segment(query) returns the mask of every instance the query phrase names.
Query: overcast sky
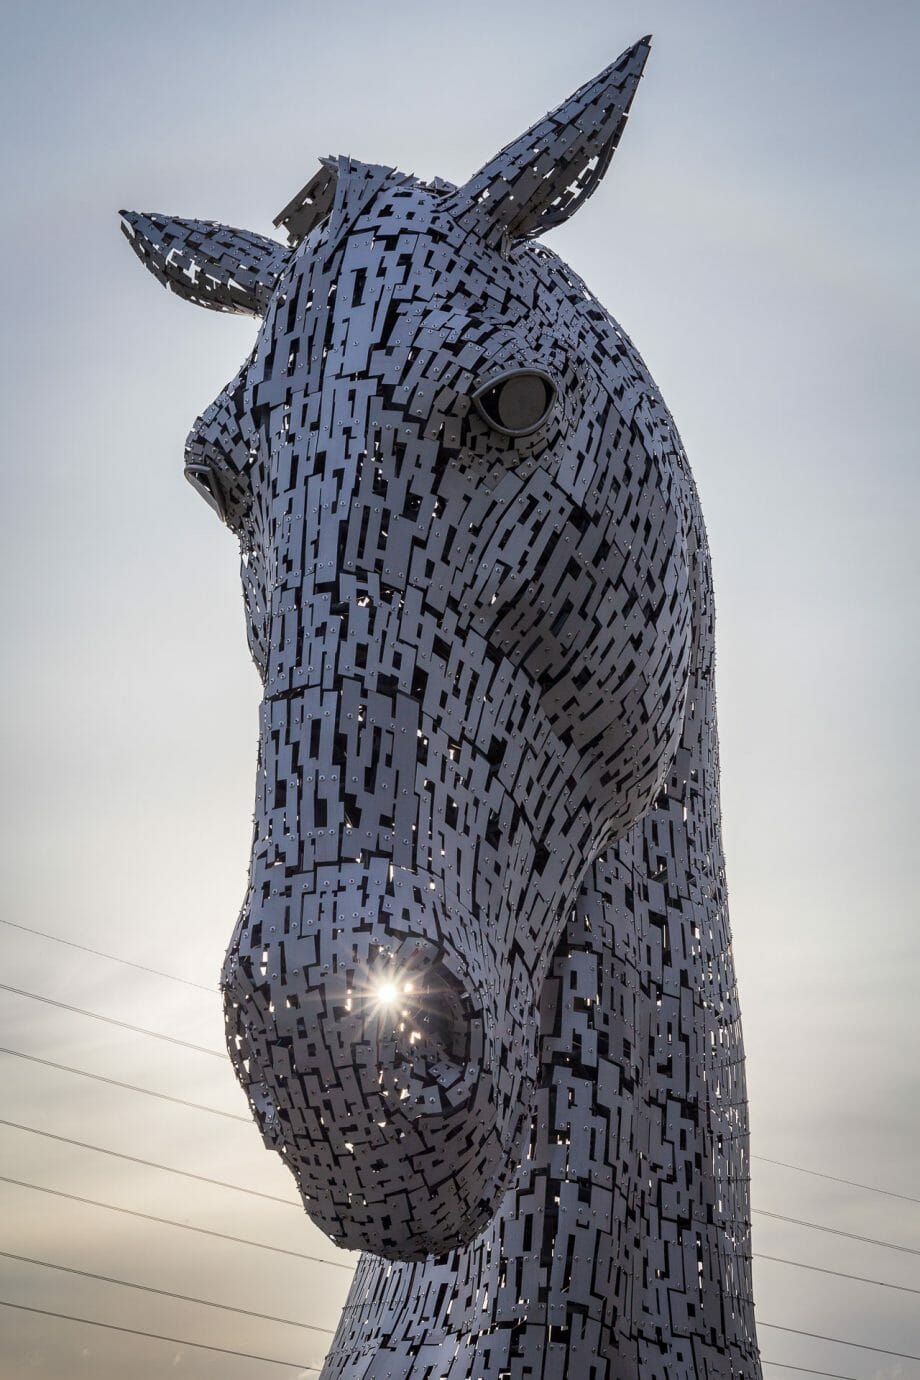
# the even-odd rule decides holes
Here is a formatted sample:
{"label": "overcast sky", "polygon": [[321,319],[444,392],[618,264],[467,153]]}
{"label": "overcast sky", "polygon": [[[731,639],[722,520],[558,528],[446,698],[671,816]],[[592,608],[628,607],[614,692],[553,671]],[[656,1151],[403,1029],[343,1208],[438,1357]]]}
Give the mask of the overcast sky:
{"label": "overcast sky", "polygon": [[[591,204],[549,238],[635,338],[677,419],[699,483],[714,555],[726,854],[748,1062],[754,1153],[915,1196],[918,1186],[917,721],[918,64],[920,5],[914,0],[618,2],[614,0],[282,3],[7,0],[2,6],[3,459],[3,919],[184,976],[203,991],[0,925],[6,983],[221,1050],[218,968],[245,888],[260,689],[246,650],[234,540],[181,478],[184,435],[252,346],[253,323],[193,309],[158,288],[118,235],[119,206],[227,221],[261,232],[330,151],[459,180],[651,28],[655,47],[614,166]],[[332,1268],[2,1183],[2,1250],[332,1329],[348,1286],[350,1264],[299,1211],[0,1125],[3,1175],[336,1262]],[[242,1115],[239,1123],[2,1055],[4,1119],[295,1200],[281,1161],[264,1151],[228,1063],[3,992],[3,1043],[13,1049]],[[920,1289],[920,1206],[754,1161],[753,1206],[914,1248],[914,1256],[754,1216],[754,1251]],[[2,1299],[295,1362],[319,1362],[326,1334],[172,1301],[0,1257]],[[2,1380],[250,1379],[282,1368],[0,1308]],[[915,1296],[757,1259],[759,1320],[920,1355]],[[869,1380],[920,1377],[920,1365],[761,1328],[765,1357]]]}

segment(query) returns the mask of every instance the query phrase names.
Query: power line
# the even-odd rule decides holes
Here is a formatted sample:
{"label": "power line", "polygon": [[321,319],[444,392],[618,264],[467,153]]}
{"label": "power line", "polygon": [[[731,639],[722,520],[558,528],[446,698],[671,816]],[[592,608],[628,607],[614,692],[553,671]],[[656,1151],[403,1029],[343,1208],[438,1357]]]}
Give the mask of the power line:
{"label": "power line", "polygon": [[[178,1105],[213,1114],[245,1124],[250,1124],[249,1118],[163,1093],[78,1069],[6,1047],[0,1047],[0,1054],[6,1054],[110,1085],[150,1096]],[[868,1237],[762,1209],[753,1208],[751,1214],[757,1214],[788,1223],[908,1254],[920,1255],[920,1250],[878,1239]]]}
{"label": "power line", "polygon": [[[208,1174],[197,1174],[188,1169],[176,1169],[171,1165],[163,1165],[155,1159],[143,1159],[138,1155],[128,1155],[119,1150],[109,1150],[103,1145],[95,1145],[85,1140],[74,1140],[72,1136],[62,1136],[50,1130],[41,1130],[39,1126],[27,1126],[22,1122],[9,1121],[5,1116],[0,1116],[0,1126],[8,1126],[34,1136],[42,1136],[47,1140],[58,1140],[64,1145],[76,1145],[77,1150],[89,1150],[118,1159],[125,1159],[133,1165],[143,1165],[147,1169],[159,1169],[168,1174],[176,1174],[183,1179],[191,1179],[201,1184],[212,1184],[216,1188],[228,1188],[237,1194],[247,1194],[254,1198],[264,1198],[273,1203],[280,1203],[286,1208],[299,1208],[299,1203],[290,1198],[283,1198],[278,1194],[266,1194],[257,1188],[247,1188],[242,1184],[231,1184],[225,1179],[214,1179]],[[803,1260],[790,1260],[783,1256],[772,1256],[754,1249],[753,1260],[770,1260],[779,1265],[791,1265],[798,1270],[810,1270],[839,1279],[849,1279],[863,1285],[877,1285],[881,1289],[897,1289],[899,1293],[920,1294],[920,1289],[913,1289],[908,1285],[896,1285],[885,1279],[873,1279],[865,1275],[849,1275],[840,1270],[831,1270],[825,1265],[812,1265]],[[335,1264],[335,1261],[322,1260],[317,1256],[319,1264]]]}
{"label": "power line", "polygon": [[0,919],[0,924],[70,947],[176,982],[207,992],[213,995],[218,991],[218,987],[212,987],[133,961],[46,932],[5,919]]}
{"label": "power line", "polygon": [[264,1321],[298,1327],[332,1335],[335,1330],[299,1321],[198,1298],[122,1279],[0,1250],[0,1256],[28,1264],[59,1271],[92,1280],[109,1283],[168,1298],[242,1315]]}
{"label": "power line", "polygon": [[225,1052],[145,1028],[23,989],[0,982],[0,990],[4,990],[29,999],[136,1033],[163,1041],[218,1058],[225,1059]]}
{"label": "power line", "polygon": [[[215,1308],[256,1318],[261,1320],[299,1327],[332,1334],[334,1330],[307,1323],[236,1307],[209,1300],[202,1299],[125,1280],[9,1252],[0,1250],[0,1256],[25,1263],[64,1272],[85,1278],[129,1288],[198,1305]],[[887,1350],[858,1343],[811,1333],[764,1322],[759,1322],[759,1326],[785,1331],[814,1339],[818,1339],[907,1359],[920,1359],[911,1355]],[[822,1376],[832,1376],[836,1374],[765,1360],[764,1364],[774,1365],[779,1367]],[[54,1190],[39,1189],[39,1186],[22,1184],[15,1180],[5,1180],[27,1187],[36,1188],[40,1191],[55,1192]],[[92,1200],[76,1199],[97,1206],[113,1206],[102,1204],[92,1204]],[[851,1377],[836,1377],[836,1380],[851,1380]],[[59,1196],[73,1198],[77,1195],[63,1194]],[[321,1261],[318,1263],[335,1264],[337,1262]],[[166,1219],[152,1219],[159,1222]],[[787,1262],[782,1263],[795,1264],[799,1262]],[[825,1273],[838,1273],[831,1270]],[[914,1289],[907,1292],[920,1292]],[[147,1216],[133,1213],[131,1215]],[[873,1283],[879,1281],[863,1281]],[[122,1209],[113,1210],[127,1211]]]}
{"label": "power line", "polygon": [[185,1107],[216,1115],[248,1125],[252,1124],[250,1118],[146,1088],[124,1082],[105,1076],[92,1073],[7,1047],[0,1047],[0,1053],[23,1059],[75,1075],[86,1078],[125,1090],[129,1090]]}
{"label": "power line", "polygon": [[896,1198],[914,1203],[920,1203],[920,1198],[893,1191],[873,1185],[870,1185],[822,1172],[797,1166],[787,1162],[757,1154],[752,1154],[750,1158],[782,1167],[801,1173],[843,1184],[860,1189]]}
{"label": "power line", "polygon": [[21,1187],[77,1202],[81,1204],[112,1211],[139,1219],[173,1227],[222,1240],[253,1247],[279,1254],[350,1271],[355,1267],[349,1263],[319,1259],[305,1253],[264,1243],[161,1217],[135,1210],[87,1198],[71,1193],[23,1181],[0,1174],[0,1181]]}
{"label": "power line", "polygon": [[[301,1205],[292,1199],[268,1193],[212,1177],[185,1170],[48,1131],[0,1117],[0,1125],[45,1138],[193,1180],[273,1202],[299,1210]],[[753,1257],[853,1281],[860,1282],[918,1295],[920,1289],[868,1277],[858,1276],[803,1262],[754,1251]],[[338,1263],[315,1257],[317,1263],[337,1265]]]}
{"label": "power line", "polygon": [[839,1278],[875,1285],[913,1294],[920,1294],[920,1289],[913,1288],[862,1276],[856,1276],[827,1268],[765,1254],[758,1252],[753,1252],[753,1258],[767,1260],[787,1265],[827,1274]]}
{"label": "power line", "polygon": [[[56,1270],[84,1278],[130,1288],[152,1294],[255,1318],[259,1320],[299,1327],[332,1335],[335,1330],[311,1324],[228,1305],[101,1274],[0,1250],[0,1256],[32,1265]],[[920,1357],[851,1341],[759,1321],[758,1326],[859,1349],[867,1350],[904,1359],[920,1360]],[[854,1380],[835,1374],[763,1359],[763,1364],[821,1376],[830,1376],[837,1380]],[[155,1338],[189,1345],[198,1345],[194,1343],[180,1343],[179,1339]],[[68,1319],[87,1322],[92,1325],[111,1326],[106,1324],[91,1324],[92,1320]],[[209,1347],[205,1349],[221,1351],[225,1349]],[[250,1359],[267,1360],[272,1358],[253,1357]],[[47,1310],[29,1309],[26,1311],[43,1312]],[[133,1333],[132,1329],[115,1328]],[[13,1307],[26,1307],[21,1305],[8,1304]],[[48,1314],[65,1317],[69,1315]],[[135,1335],[155,1335],[139,1333]]]}
{"label": "power line", "polygon": [[[2,1181],[152,1221],[341,1268],[351,1266],[161,1218],[2,1176]],[[0,1255],[32,1264],[184,1301],[308,1329],[313,1325],[254,1312],[48,1262],[0,1251]],[[0,1118],[0,1124],[157,1169],[297,1207],[293,1201],[68,1138]],[[218,1058],[224,1057],[221,1051],[138,1026],[1,982],[0,989],[61,1009]],[[180,1105],[247,1123],[247,1118],[2,1047],[0,1052],[128,1090],[160,1098]],[[107,1324],[0,1300],[0,1305],[149,1338],[296,1368],[297,1364]],[[215,990],[197,982],[2,918],[1,924],[203,991]],[[814,1177],[916,1203],[920,1198],[799,1166],[755,1153],[751,1158]],[[755,1212],[777,1220],[920,1256],[919,1250],[755,1208]],[[920,1360],[917,1356],[760,1321],[762,1327],[905,1359]],[[755,1252],[756,1257],[860,1282],[917,1294],[920,1290]],[[822,1377],[836,1374],[763,1359],[765,1364]],[[314,1326],[313,1330],[332,1332]],[[852,1380],[836,1376],[834,1380]]]}
{"label": "power line", "polygon": [[[15,1303],[0,1299],[0,1305],[35,1314],[102,1328],[140,1337],[168,1342],[173,1345],[188,1346],[227,1355],[306,1370],[319,1373],[316,1367],[205,1344],[111,1324],[50,1310]],[[907,1359],[920,1359],[914,1356],[855,1343],[789,1328],[778,1328],[782,1330],[815,1339],[833,1342]],[[797,1366],[764,1360],[766,1364],[810,1374],[833,1377],[833,1380],[853,1380],[853,1378]],[[760,1322],[760,1326],[772,1327],[777,1326]]]}
{"label": "power line", "polygon": [[289,1198],[256,1190],[193,1172],[172,1167],[150,1160],[85,1142],[6,1119],[0,1118],[1,1125],[77,1147],[166,1172],[200,1182],[256,1197],[294,1208],[300,1209],[300,1204]]}
{"label": "power line", "polygon": [[821,1224],[817,1224],[761,1209],[752,1209],[752,1213],[789,1223],[874,1245],[914,1255],[920,1255],[920,1250],[878,1239],[868,1237],[848,1232]]}
{"label": "power line", "polygon": [[799,1372],[825,1377],[829,1377],[833,1380],[856,1380],[856,1377],[844,1376],[834,1373],[826,1372],[779,1362],[769,1360],[765,1358],[761,1358],[761,1364],[792,1370]]}
{"label": "power line", "polygon": [[226,1348],[107,1323],[78,1316],[16,1303],[0,1298],[0,1305],[14,1309],[44,1316],[70,1321],[136,1336],[167,1342],[176,1345],[196,1348],[227,1355],[269,1363],[319,1374],[317,1367],[296,1362],[291,1362]]}
{"label": "power line", "polygon": [[851,1341],[774,1324],[766,1323],[758,1318],[757,1327],[779,1330],[792,1334],[813,1339],[822,1340],[854,1348],[866,1350],[899,1358],[920,1361],[920,1355],[909,1354]]}
{"label": "power line", "polygon": [[[218,989],[142,964],[37,929],[1,918],[0,923],[24,932],[92,954],[214,995]],[[920,1204],[920,1198],[807,1168],[777,1159],[758,1154],[751,1154],[751,1159],[783,1167],[793,1171],[911,1202]],[[137,1032],[177,1043],[184,1043],[164,1034],[113,1021],[109,1018],[90,1012],[13,988],[6,988],[27,996],[114,1024],[121,1024]],[[198,1046],[191,1047],[222,1057],[222,1052]]]}

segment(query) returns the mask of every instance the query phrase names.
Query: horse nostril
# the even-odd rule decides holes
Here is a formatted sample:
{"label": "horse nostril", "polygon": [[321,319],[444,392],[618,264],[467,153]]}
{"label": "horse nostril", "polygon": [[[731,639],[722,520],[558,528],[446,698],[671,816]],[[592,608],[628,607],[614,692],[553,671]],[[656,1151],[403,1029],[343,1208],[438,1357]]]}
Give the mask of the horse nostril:
{"label": "horse nostril", "polygon": [[382,1087],[401,1114],[410,1115],[449,1114],[466,1101],[478,1076],[482,1024],[460,982],[442,963],[435,963],[411,974],[387,975],[374,985],[378,1025],[378,1068]]}
{"label": "horse nostril", "polygon": [[463,1009],[463,1002],[459,994],[449,989],[443,989],[435,993],[428,991],[418,995],[412,992],[408,1003],[401,1008],[397,1044],[417,1061],[465,1060],[468,1054],[469,1036],[469,1021]]}

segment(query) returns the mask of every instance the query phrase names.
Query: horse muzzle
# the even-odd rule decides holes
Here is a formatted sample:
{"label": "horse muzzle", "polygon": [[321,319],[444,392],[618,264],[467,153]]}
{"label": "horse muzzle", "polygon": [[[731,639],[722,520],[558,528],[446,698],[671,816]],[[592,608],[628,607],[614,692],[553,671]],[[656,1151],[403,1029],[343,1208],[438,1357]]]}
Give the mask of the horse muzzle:
{"label": "horse muzzle", "polygon": [[532,1098],[536,1068],[535,997],[523,973],[496,973],[494,951],[485,943],[481,920],[456,913],[424,880],[391,868],[389,887],[376,897],[307,897],[300,932],[264,944],[265,920],[251,914],[238,933],[224,971],[229,1049],[267,1145],[281,1152],[295,1175],[309,1216],[339,1245],[399,1259],[422,1259],[468,1243],[490,1221],[518,1158],[518,1146]]}

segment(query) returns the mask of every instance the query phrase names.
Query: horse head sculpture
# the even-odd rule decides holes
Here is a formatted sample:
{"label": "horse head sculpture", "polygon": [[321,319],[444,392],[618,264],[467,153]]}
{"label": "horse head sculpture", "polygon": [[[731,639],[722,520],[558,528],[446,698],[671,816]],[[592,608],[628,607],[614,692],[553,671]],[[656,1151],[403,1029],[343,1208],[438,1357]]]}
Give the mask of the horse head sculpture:
{"label": "horse head sculpture", "polygon": [[187,301],[262,319],[253,355],[197,422],[186,445],[186,475],[240,540],[250,648],[263,681],[255,826],[248,890],[223,971],[229,1051],[265,1140],[290,1165],[309,1215],[335,1242],[408,1264],[417,1299],[433,1257],[458,1261],[494,1227],[537,1154],[539,1099],[545,1086],[553,972],[572,956],[572,923],[589,878],[632,839],[677,779],[688,728],[699,721],[707,612],[705,548],[695,495],[674,425],[632,344],[569,268],[535,238],[568,218],[594,191],[615,153],[650,46],[646,38],[458,187],[343,158],[329,159],[279,216],[290,245],[220,225],[124,211],[124,229],[145,266]]}

